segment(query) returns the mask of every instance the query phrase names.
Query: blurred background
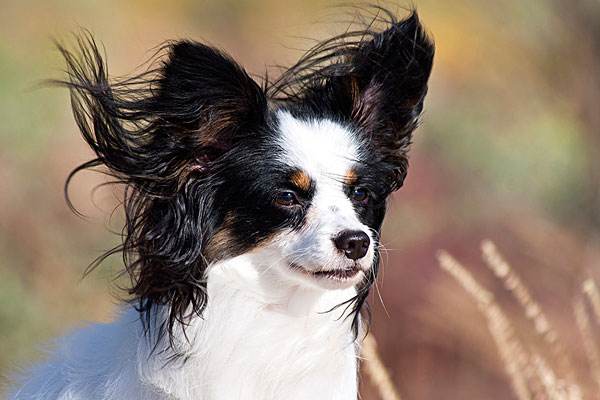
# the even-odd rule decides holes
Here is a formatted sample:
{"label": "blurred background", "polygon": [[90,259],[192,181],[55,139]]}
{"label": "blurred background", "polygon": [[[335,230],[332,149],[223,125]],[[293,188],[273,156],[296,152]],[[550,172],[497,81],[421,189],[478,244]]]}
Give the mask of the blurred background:
{"label": "blurred background", "polygon": [[[385,226],[384,241],[387,249],[380,281],[370,302],[373,315],[371,328],[390,374],[404,399],[507,399],[516,398],[504,365],[477,304],[436,263],[437,250],[444,248],[464,263],[480,284],[493,293],[523,341],[545,353],[544,345],[509,292],[481,262],[480,243],[485,237],[493,240],[546,313],[569,357],[570,372],[549,354],[547,359],[558,375],[572,375],[586,399],[600,398],[589,356],[575,322],[572,300],[581,294],[581,281],[598,274],[600,211],[600,3],[595,0],[550,0],[531,2],[516,0],[455,0],[451,2],[413,0],[436,43],[437,53],[422,126],[416,133],[409,176],[404,188],[395,194]],[[193,38],[224,48],[253,73],[261,74],[275,64],[289,65],[313,44],[307,37],[318,39],[343,31],[352,13],[325,0],[281,1],[274,0],[134,1],[0,0],[0,309],[0,386],[8,372],[42,357],[37,345],[88,321],[110,321],[120,294],[111,279],[120,268],[120,257],[113,257],[89,277],[81,279],[85,267],[104,250],[118,243],[119,211],[109,219],[120,195],[117,188],[92,189],[106,178],[88,172],[76,177],[71,190],[75,205],[87,216],[84,220],[72,214],[64,203],[62,185],[69,171],[92,156],[75,129],[66,90],[38,87],[41,79],[62,77],[63,63],[51,40],[71,41],[70,33],[86,27],[105,45],[112,76],[130,74],[153,54],[152,49],[166,39]],[[363,400],[378,399],[368,379],[362,379]],[[380,3],[398,11],[405,12],[395,3]],[[598,321],[592,321],[591,332],[598,333]]]}

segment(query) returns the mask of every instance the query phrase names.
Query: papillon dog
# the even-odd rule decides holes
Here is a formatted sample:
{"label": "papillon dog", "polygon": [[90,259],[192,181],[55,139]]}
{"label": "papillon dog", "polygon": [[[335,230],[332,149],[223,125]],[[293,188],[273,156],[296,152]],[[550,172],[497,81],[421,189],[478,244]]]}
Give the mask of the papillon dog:
{"label": "papillon dog", "polygon": [[122,244],[100,259],[121,251],[130,283],[128,300],[115,322],[88,326],[58,341],[47,360],[26,373],[9,398],[23,400],[271,400],[357,400],[360,344],[365,325],[360,314],[378,271],[380,232],[389,195],[402,186],[408,167],[407,155],[412,135],[420,119],[435,49],[414,11],[402,19],[379,7],[374,22],[319,43],[275,80],[255,80],[225,52],[191,40],[169,42],[161,49],[152,67],[133,78],[110,80],[101,53],[90,33],[79,36],[76,52],[58,45],[66,61],[68,78],[59,83],[69,88],[76,124],[96,157],[73,170],[66,183],[80,170],[102,167],[124,187],[124,224]]}

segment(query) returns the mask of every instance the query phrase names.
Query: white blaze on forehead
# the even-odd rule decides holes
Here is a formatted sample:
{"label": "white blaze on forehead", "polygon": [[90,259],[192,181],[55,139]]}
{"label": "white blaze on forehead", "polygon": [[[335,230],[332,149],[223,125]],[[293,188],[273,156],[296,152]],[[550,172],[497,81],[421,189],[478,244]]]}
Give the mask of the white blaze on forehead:
{"label": "white blaze on forehead", "polygon": [[300,120],[295,118],[287,112],[279,112],[280,145],[283,149],[283,161],[288,165],[300,168],[309,174],[312,179],[332,178],[340,182],[359,158],[360,144],[355,134],[346,127],[327,119],[313,120]]}

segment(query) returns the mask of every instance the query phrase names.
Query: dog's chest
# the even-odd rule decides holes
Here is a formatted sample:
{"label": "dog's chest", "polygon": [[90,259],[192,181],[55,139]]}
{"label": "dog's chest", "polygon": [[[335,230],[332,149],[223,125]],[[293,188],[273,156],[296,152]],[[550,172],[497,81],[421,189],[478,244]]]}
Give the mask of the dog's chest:
{"label": "dog's chest", "polygon": [[[267,304],[262,297],[248,296],[248,288],[239,288],[227,281],[223,284],[217,280],[209,283],[209,304],[202,319],[194,327],[193,358],[188,361],[190,384],[198,387],[200,396],[193,398],[210,400],[241,399],[263,400],[282,399],[296,400],[305,399],[357,399],[357,371],[356,348],[351,327],[351,318],[341,317],[344,307],[328,312],[332,307],[350,298],[352,293],[338,293],[339,300],[331,293],[316,300],[313,293],[295,293],[286,304]],[[311,312],[306,312],[307,307],[312,308]]]}
{"label": "dog's chest", "polygon": [[262,306],[236,293],[230,293],[228,300],[216,301],[208,308],[206,318],[217,322],[207,324],[202,335],[211,344],[204,347],[204,357],[199,358],[208,361],[205,372],[210,386],[211,399],[350,399],[356,398],[356,351],[348,320],[338,319],[340,312],[320,313],[305,315],[291,315],[289,309],[283,310],[276,306]]}
{"label": "dog's chest", "polygon": [[319,294],[314,292],[274,293],[270,289],[277,286],[268,284],[269,291],[262,291],[263,286],[252,285],[247,276],[240,281],[238,275],[213,273],[208,280],[208,304],[201,318],[196,318],[186,331],[190,346],[189,356],[182,368],[172,365],[170,371],[163,370],[159,359],[150,369],[154,384],[179,399],[210,400],[272,400],[276,399],[297,400],[311,399],[352,400],[357,399],[357,370],[356,347],[351,327],[351,317],[342,316],[345,306],[329,311],[335,306],[351,298],[355,293],[354,289],[336,292],[332,291]]}

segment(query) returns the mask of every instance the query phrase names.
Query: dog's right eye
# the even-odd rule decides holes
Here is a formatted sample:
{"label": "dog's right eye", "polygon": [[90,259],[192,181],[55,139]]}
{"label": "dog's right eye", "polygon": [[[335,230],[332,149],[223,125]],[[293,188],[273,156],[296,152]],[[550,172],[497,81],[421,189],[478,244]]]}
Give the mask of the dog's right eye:
{"label": "dog's right eye", "polygon": [[299,202],[297,198],[295,193],[291,191],[282,191],[278,193],[277,194],[274,201],[277,205],[286,207],[290,207],[299,204]]}

